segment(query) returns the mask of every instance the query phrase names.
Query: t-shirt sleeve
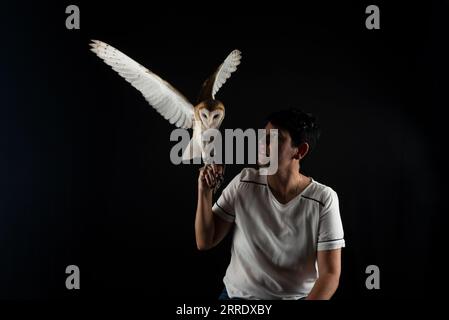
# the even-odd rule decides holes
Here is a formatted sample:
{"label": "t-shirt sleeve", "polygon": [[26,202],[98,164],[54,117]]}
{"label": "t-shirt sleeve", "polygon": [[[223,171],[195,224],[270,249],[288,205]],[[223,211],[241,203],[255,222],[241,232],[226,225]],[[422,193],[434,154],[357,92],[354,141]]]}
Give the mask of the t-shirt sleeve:
{"label": "t-shirt sleeve", "polygon": [[331,189],[326,199],[325,198],[324,206],[320,214],[318,237],[317,251],[326,250],[331,250],[340,248],[345,247],[344,233],[341,219],[340,215],[339,204],[339,200],[336,192]]}
{"label": "t-shirt sleeve", "polygon": [[212,208],[212,212],[220,217],[226,221],[230,222],[234,222],[235,218],[235,200],[237,195],[238,187],[240,181],[240,177],[241,173],[238,173],[232,180],[223,190],[219,198],[214,204]]}

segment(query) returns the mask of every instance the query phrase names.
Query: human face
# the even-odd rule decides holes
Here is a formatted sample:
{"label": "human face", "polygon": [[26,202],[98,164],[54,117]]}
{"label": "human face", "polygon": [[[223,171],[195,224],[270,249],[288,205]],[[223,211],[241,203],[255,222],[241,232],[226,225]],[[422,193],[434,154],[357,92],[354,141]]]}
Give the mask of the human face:
{"label": "human face", "polygon": [[[269,121],[265,127],[266,137],[266,142],[260,141],[259,144],[259,160],[265,151],[265,157],[270,157],[271,152],[275,152],[273,146],[270,140],[270,134],[273,129],[277,129],[277,135],[273,135],[277,138],[277,151],[278,155],[277,159],[278,163],[278,167],[284,167],[289,166],[294,159],[298,151],[298,148],[292,146],[292,141],[289,133],[285,130],[278,127],[274,125]],[[270,164],[262,164],[259,161],[259,165],[263,167],[267,166]]]}

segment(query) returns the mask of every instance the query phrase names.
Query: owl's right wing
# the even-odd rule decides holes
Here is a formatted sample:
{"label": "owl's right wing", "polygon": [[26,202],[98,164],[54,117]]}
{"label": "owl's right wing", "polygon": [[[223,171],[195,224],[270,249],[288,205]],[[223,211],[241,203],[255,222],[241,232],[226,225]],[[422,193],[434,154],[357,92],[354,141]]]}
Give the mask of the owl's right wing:
{"label": "owl's right wing", "polygon": [[92,40],[91,46],[91,50],[115,71],[134,87],[141,92],[149,104],[155,108],[161,115],[171,123],[181,128],[191,128],[193,124],[194,114],[194,107],[183,95],[168,83],[152,72],[110,45],[98,40]]}

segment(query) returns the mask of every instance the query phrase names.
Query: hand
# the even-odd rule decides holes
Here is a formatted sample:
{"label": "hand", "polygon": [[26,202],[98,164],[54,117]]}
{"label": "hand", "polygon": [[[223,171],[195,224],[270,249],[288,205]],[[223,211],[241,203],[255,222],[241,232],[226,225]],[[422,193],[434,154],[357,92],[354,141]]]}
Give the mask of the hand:
{"label": "hand", "polygon": [[200,191],[204,191],[208,192],[217,190],[224,178],[224,166],[217,164],[206,164],[204,167],[200,168],[200,171],[198,181],[198,186]]}

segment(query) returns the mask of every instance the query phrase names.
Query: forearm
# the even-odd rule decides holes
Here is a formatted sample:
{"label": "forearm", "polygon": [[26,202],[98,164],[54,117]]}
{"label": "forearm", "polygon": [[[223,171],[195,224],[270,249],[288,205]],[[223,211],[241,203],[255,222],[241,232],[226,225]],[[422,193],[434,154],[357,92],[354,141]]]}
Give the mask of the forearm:
{"label": "forearm", "polygon": [[200,188],[198,191],[198,198],[196,214],[195,223],[195,229],[196,241],[198,249],[203,250],[210,248],[213,242],[215,229],[213,213],[212,212],[212,191],[202,191]]}
{"label": "forearm", "polygon": [[328,273],[330,274],[326,274],[320,275],[311,291],[306,300],[329,300],[337,290],[339,283],[339,274],[334,274]]}

